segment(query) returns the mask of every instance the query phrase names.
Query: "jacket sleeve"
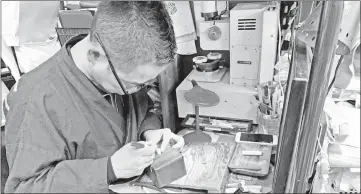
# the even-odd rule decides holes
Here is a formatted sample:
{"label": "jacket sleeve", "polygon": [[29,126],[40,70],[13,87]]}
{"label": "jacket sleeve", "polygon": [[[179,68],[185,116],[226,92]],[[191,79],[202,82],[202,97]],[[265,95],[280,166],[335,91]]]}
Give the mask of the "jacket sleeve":
{"label": "jacket sleeve", "polygon": [[147,93],[146,96],[147,106],[147,110],[144,119],[141,124],[140,126],[139,133],[139,138],[137,139],[143,140],[142,135],[145,131],[150,130],[159,129],[163,128],[163,125],[161,117],[162,116],[160,112],[161,112],[161,110],[155,111],[154,110],[160,109],[156,107],[154,107],[153,103]]}
{"label": "jacket sleeve", "polygon": [[[19,103],[14,107],[15,102],[10,104],[10,109],[7,120],[5,133],[7,159],[9,164],[9,176],[5,186],[5,192],[14,193],[49,193],[56,192],[61,193],[72,192],[81,192],[108,193],[107,170],[108,157],[96,159],[72,159],[73,152],[67,142],[66,137],[66,127],[70,127],[71,123],[68,119],[77,119],[75,118],[69,118],[69,114],[64,107],[59,98],[55,98],[50,94],[36,99],[29,97],[30,101],[23,103]],[[23,96],[21,93],[17,96]],[[15,95],[9,95],[10,98]],[[65,130],[60,130],[61,127]]]}

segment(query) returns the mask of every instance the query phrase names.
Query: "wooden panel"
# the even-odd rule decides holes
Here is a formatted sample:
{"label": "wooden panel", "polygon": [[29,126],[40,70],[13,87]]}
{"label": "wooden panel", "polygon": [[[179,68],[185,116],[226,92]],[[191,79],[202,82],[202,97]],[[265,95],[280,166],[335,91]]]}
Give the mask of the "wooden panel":
{"label": "wooden panel", "polygon": [[284,108],[281,121],[279,138],[276,161],[276,166],[274,180],[273,191],[276,193],[284,193],[286,188],[287,179],[291,164],[291,160],[294,149],[296,139],[296,135],[299,129],[301,124],[306,92],[307,88],[309,69],[309,65],[307,60],[307,56],[306,45],[302,42],[297,39],[295,42],[293,59],[292,59],[287,86],[287,90],[285,98]]}
{"label": "wooden panel", "polygon": [[177,109],[176,96],[175,89],[179,82],[179,75],[178,70],[179,58],[180,57],[176,56],[175,62],[168,67],[158,78],[160,91],[163,121],[163,127],[165,128],[169,128],[174,132],[176,128],[176,120],[178,116],[177,113]]}
{"label": "wooden panel", "polygon": [[300,130],[300,142],[298,142],[298,150],[297,158],[295,158],[296,163],[295,182],[292,192],[295,193],[303,193],[307,191],[309,179],[311,177],[314,165],[315,154],[321,115],[327,94],[328,84],[330,79],[332,62],[335,54],[338,39],[339,29],[342,17],[343,7],[343,2],[339,1],[324,1],[322,4],[322,9],[320,19],[320,23],[315,46],[314,57],[313,57],[307,90],[302,127]]}

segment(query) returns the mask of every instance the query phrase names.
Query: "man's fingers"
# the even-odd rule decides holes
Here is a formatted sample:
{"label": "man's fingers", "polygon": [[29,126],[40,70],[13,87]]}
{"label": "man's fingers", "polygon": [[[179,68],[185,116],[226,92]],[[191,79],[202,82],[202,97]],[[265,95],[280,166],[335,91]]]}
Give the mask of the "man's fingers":
{"label": "man's fingers", "polygon": [[171,134],[173,133],[164,132],[166,133],[163,133],[162,143],[160,148],[162,152],[164,151],[167,146],[168,146],[171,139]]}
{"label": "man's fingers", "polygon": [[147,141],[146,140],[145,145],[150,146],[154,146],[156,143],[152,141]]}
{"label": "man's fingers", "polygon": [[139,160],[140,161],[138,165],[138,166],[140,169],[144,169],[152,164],[154,159],[154,155],[153,157],[146,157],[142,156],[144,157],[139,157],[138,161]]}
{"label": "man's fingers", "polygon": [[144,165],[145,162],[146,163],[152,163],[155,157],[155,154],[154,154],[150,156],[141,156],[140,159]]}
{"label": "man's fingers", "polygon": [[152,164],[154,160],[152,160],[155,158],[153,158],[151,159],[150,159],[144,162],[144,166],[147,167]]}
{"label": "man's fingers", "polygon": [[184,140],[183,137],[173,134],[175,135],[171,138],[176,141],[176,145],[175,143],[172,147],[175,149],[182,149],[185,143],[184,144]]}
{"label": "man's fingers", "polygon": [[137,149],[136,152],[138,152],[140,156],[153,156],[151,155],[155,154],[156,147],[154,146],[146,146],[143,148]]}

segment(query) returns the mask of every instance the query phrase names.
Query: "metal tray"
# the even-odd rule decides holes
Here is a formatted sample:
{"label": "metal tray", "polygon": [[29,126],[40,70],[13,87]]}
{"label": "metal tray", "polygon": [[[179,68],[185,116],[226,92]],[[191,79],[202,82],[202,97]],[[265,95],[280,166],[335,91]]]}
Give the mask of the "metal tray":
{"label": "metal tray", "polygon": [[[209,116],[203,115],[199,115],[200,121],[200,129],[203,130],[207,130],[206,127],[213,127],[210,122],[213,119],[221,121],[226,121],[230,124],[234,123],[232,124],[239,126],[239,127],[234,129],[225,127],[221,127],[222,129],[223,130],[231,132],[229,133],[246,132],[250,132],[252,128],[253,121],[251,120],[237,119],[218,117]],[[182,127],[189,128],[195,128],[195,115],[193,114],[188,114],[184,119],[181,124]]]}
{"label": "metal tray", "polygon": [[[272,146],[268,145],[260,145],[252,143],[242,142],[243,143],[238,143],[235,149],[234,153],[228,166],[229,169],[233,172],[237,174],[241,174],[246,175],[261,177],[268,175],[270,163],[271,154],[272,150]],[[261,151],[263,155],[259,156],[255,156],[243,155],[242,151]]]}

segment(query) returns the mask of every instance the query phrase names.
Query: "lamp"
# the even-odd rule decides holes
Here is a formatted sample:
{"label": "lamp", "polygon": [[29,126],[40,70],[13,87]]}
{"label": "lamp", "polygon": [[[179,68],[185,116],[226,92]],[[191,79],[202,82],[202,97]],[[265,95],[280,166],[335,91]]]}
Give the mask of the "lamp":
{"label": "lamp", "polygon": [[201,131],[199,127],[199,106],[208,107],[214,106],[218,104],[220,100],[218,95],[215,93],[209,90],[203,88],[199,86],[195,80],[192,80],[193,88],[185,93],[184,97],[188,102],[192,103],[195,107],[196,121],[195,119],[196,124],[196,128],[194,132],[189,133],[183,136],[185,143],[200,143],[211,142],[211,136]]}

